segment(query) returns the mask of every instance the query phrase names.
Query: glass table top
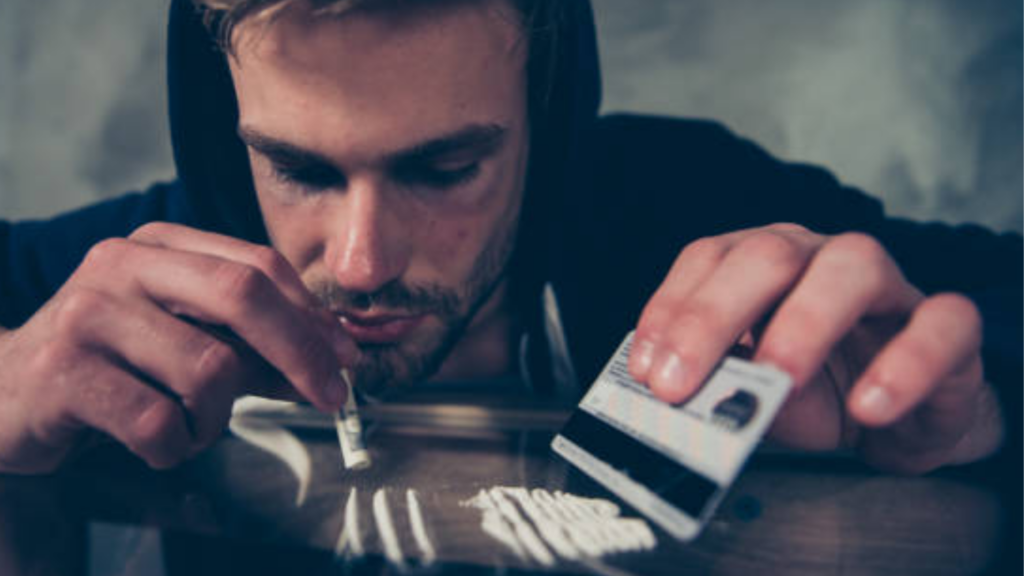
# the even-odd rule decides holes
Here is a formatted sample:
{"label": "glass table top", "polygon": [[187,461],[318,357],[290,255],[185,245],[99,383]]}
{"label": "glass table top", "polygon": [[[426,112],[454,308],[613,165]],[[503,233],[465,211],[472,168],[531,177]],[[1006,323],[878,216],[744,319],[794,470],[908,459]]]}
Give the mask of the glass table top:
{"label": "glass table top", "polygon": [[[567,409],[496,396],[485,399],[462,394],[434,394],[367,406],[363,411],[372,466],[359,472],[344,469],[331,419],[304,407],[272,409],[246,415],[251,428],[277,437],[277,454],[229,432],[200,456],[172,471],[154,472],[113,445],[102,448],[57,474],[44,477],[0,476],[0,574],[80,574],[86,576],[240,574],[558,573],[595,574],[974,574],[995,567],[1009,513],[1006,500],[984,480],[957,470],[915,478],[883,475],[841,455],[808,456],[767,450],[757,452],[700,537],[689,545],[679,542],[652,523],[647,523],[656,542],[652,548],[568,558],[546,540],[552,563],[511,547],[484,527],[484,511],[471,503],[475,495],[496,487],[516,487],[606,500],[618,506],[620,519],[642,516],[550,451],[550,440],[570,413]],[[361,555],[339,545],[344,528],[354,526],[346,514],[355,515]],[[390,526],[381,526],[383,501]]]}

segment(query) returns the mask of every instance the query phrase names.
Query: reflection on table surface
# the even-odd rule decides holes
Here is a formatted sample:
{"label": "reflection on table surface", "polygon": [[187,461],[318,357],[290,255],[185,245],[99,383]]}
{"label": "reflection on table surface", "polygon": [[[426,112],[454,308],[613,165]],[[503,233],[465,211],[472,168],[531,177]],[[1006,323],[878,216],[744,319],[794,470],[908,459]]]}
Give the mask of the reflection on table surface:
{"label": "reflection on table surface", "polygon": [[[297,478],[279,458],[229,435],[193,461],[171,472],[154,473],[113,447],[60,474],[46,478],[0,477],[0,574],[163,575],[400,573],[399,568],[385,560],[370,501],[374,493],[384,488],[408,572],[663,574],[974,574],[993,569],[1004,518],[1003,501],[990,486],[956,471],[917,478],[880,475],[849,459],[757,453],[700,538],[685,546],[651,523],[658,543],[653,550],[608,555],[593,561],[561,561],[551,569],[513,553],[481,529],[481,511],[461,504],[484,488],[510,486],[547,489],[609,499],[621,504],[623,517],[640,515],[550,452],[549,439],[568,412],[521,405],[465,406],[446,399],[373,407],[367,434],[374,464],[365,471],[346,471],[341,465],[336,436],[315,417],[288,416],[291,427],[310,456],[311,474],[307,494],[297,506]],[[351,488],[355,486],[366,557],[347,561],[334,556]],[[409,521],[405,491],[416,489],[424,525],[437,554],[437,563],[423,568]],[[407,417],[414,406],[437,417]]]}

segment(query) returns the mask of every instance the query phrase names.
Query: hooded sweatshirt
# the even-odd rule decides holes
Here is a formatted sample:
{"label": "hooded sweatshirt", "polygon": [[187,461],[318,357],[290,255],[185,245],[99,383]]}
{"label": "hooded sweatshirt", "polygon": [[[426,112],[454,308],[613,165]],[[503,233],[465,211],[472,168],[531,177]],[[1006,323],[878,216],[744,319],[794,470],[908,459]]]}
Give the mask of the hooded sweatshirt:
{"label": "hooded sweatshirt", "polygon": [[[780,222],[793,222],[825,235],[859,230],[883,242],[910,281],[926,293],[955,291],[967,294],[979,307],[984,321],[984,359],[987,379],[996,385],[1012,425],[1008,437],[1019,443],[1022,376],[1022,240],[1018,234],[998,235],[979,227],[916,223],[886,216],[879,201],[840,183],[823,169],[781,161],[714,122],[629,115],[599,117],[600,83],[594,24],[588,1],[565,0],[554,43],[531,45],[528,75],[532,87],[544,73],[554,79],[547,92],[531,91],[530,108],[533,141],[519,235],[509,270],[512,299],[530,342],[556,342],[567,357],[576,395],[584,391],[625,334],[635,326],[644,305],[684,246],[697,239]],[[226,62],[189,0],[172,1],[168,31],[168,83],[171,133],[178,179],[43,221],[0,222],[0,326],[18,328],[63,285],[92,245],[106,238],[126,236],[145,222],[169,221],[261,243],[268,242],[255,196],[245,149],[236,134],[237,106]],[[551,392],[552,345],[528,347],[528,363],[542,393]],[[558,309],[556,337],[541,302]]]}

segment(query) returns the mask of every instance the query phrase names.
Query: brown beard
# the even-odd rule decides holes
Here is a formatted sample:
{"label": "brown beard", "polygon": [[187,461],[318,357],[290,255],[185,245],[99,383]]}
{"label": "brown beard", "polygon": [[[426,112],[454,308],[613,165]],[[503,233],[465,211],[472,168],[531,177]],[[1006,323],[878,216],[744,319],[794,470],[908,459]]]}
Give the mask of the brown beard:
{"label": "brown beard", "polygon": [[329,280],[314,280],[308,288],[323,308],[336,311],[353,310],[365,311],[377,307],[402,314],[423,315],[437,319],[441,325],[422,342],[402,342],[384,345],[359,345],[363,356],[357,365],[350,367],[356,386],[364,393],[379,394],[391,388],[406,386],[425,380],[435,373],[461,338],[477,312],[494,292],[504,278],[508,262],[515,244],[517,226],[513,222],[504,232],[494,235],[475,261],[467,279],[459,288],[436,285],[409,286],[395,279],[372,293],[350,291]]}

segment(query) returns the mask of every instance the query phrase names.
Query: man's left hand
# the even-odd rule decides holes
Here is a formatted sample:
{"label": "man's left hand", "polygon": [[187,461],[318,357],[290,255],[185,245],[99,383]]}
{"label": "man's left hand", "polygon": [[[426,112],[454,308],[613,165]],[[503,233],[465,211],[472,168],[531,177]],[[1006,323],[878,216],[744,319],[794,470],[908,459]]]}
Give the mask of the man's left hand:
{"label": "man's left hand", "polygon": [[981,357],[981,318],[974,304],[962,295],[947,293],[926,297],[906,280],[895,262],[878,241],[859,232],[825,237],[797,225],[781,224],[691,242],[680,254],[665,280],[647,304],[638,325],[630,361],[630,372],[662,399],[677,404],[693,395],[721,358],[737,343],[755,348],[754,361],[772,364],[790,374],[795,386],[769,434],[782,445],[811,450],[854,448],[869,462],[881,468],[906,473],[920,473],[945,464],[972,461],[994,452],[1000,442],[1003,428],[993,390],[984,382]]}

